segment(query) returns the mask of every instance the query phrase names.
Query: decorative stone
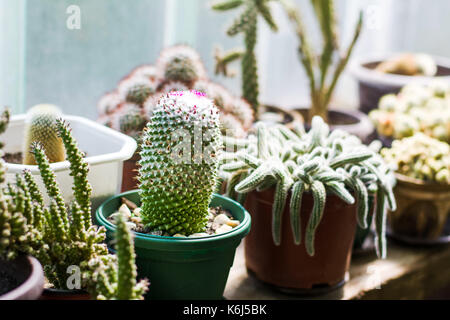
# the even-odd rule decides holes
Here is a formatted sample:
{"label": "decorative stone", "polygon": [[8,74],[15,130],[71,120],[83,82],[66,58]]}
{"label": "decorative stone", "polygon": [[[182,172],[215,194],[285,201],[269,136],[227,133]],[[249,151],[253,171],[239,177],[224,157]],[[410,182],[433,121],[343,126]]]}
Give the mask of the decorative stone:
{"label": "decorative stone", "polygon": [[230,231],[234,228],[226,224],[225,224],[221,226],[217,229],[215,231],[216,234],[222,234]]}
{"label": "decorative stone", "polygon": [[122,204],[119,209],[119,213],[121,213],[127,221],[128,220],[129,220],[131,216],[131,212],[127,205],[126,204]]}

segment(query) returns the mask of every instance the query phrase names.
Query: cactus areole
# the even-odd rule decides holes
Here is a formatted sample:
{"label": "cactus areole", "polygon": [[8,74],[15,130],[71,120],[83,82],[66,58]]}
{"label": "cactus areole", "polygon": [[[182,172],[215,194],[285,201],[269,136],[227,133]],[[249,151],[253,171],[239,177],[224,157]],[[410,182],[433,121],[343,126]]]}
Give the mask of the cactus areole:
{"label": "cactus areole", "polygon": [[183,233],[187,235],[202,231],[206,223],[209,203],[216,184],[219,154],[222,144],[222,140],[219,127],[219,111],[205,94],[195,91],[178,91],[162,96],[144,132],[142,145],[139,175],[143,222],[152,230],[166,231],[170,234]]}

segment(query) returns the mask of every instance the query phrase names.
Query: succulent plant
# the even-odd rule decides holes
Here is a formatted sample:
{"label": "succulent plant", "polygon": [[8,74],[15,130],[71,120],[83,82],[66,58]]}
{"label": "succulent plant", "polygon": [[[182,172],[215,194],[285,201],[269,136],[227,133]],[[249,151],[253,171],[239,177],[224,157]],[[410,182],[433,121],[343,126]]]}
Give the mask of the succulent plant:
{"label": "succulent plant", "polygon": [[269,5],[270,0],[226,0],[215,3],[212,8],[217,11],[226,11],[234,9],[243,5],[244,8],[240,15],[227,30],[228,36],[235,36],[240,33],[244,33],[245,51],[241,51],[233,50],[221,56],[220,54],[216,55],[217,64],[216,69],[216,73],[220,72],[227,76],[227,64],[237,60],[241,59],[242,66],[241,70],[242,76],[242,94],[244,99],[252,106],[255,116],[258,117],[259,99],[259,90],[257,66],[257,61],[255,53],[255,49],[257,40],[258,20],[259,15],[263,18],[272,30],[277,31],[278,28],[272,16]]}
{"label": "succulent plant", "polygon": [[[301,126],[292,131],[282,125],[267,127],[262,123],[258,123],[257,132],[244,139],[224,138],[226,149],[231,151],[224,154],[219,170],[221,178],[227,180],[227,195],[244,202],[246,194],[253,191],[257,192],[270,188],[275,188],[273,207],[272,233],[275,244],[279,246],[281,239],[281,219],[285,206],[289,204],[291,225],[296,245],[301,243],[300,216],[302,196],[307,192],[311,192],[314,199],[313,211],[307,224],[305,238],[305,246],[310,256],[314,255],[314,241],[315,231],[320,223],[328,193],[333,193],[349,204],[353,204],[356,197],[359,225],[364,229],[368,227],[367,221],[369,204],[369,195],[376,195],[377,201],[376,217],[378,254],[383,258],[386,252],[385,231],[386,204],[390,209],[395,210],[396,205],[392,190],[395,178],[380,156],[373,150],[376,146],[366,147],[358,138],[340,130],[330,131],[328,125],[319,117],[313,117],[311,130],[306,134]],[[289,192],[291,196],[290,203],[286,203]]]}
{"label": "succulent plant", "polygon": [[63,115],[57,106],[45,104],[35,106],[28,111],[27,118],[27,123],[25,129],[25,138],[23,146],[23,163],[27,165],[36,165],[36,161],[30,151],[31,145],[35,142],[39,142],[43,147],[48,158],[51,163],[56,162],[64,161],[65,157],[64,146],[62,141],[58,134],[56,126],[56,119]]}
{"label": "succulent plant", "polygon": [[119,83],[118,92],[126,102],[134,103],[138,105],[142,105],[149,96],[155,93],[158,85],[157,81],[152,81],[148,78],[135,76],[133,77],[127,78]]}
{"label": "succulent plant", "polygon": [[424,181],[446,184],[450,184],[450,147],[447,143],[439,141],[424,134],[419,132],[410,137],[393,141],[392,148],[386,148],[382,149],[381,153],[386,162],[396,168],[397,172],[406,176]]}
{"label": "succulent plant", "polygon": [[[184,45],[177,45],[164,49],[161,53],[156,66],[144,65],[135,69],[121,81],[117,90],[102,97],[97,106],[99,117],[97,121],[107,126],[133,137],[139,142],[141,137],[143,128],[150,118],[162,95],[168,92],[193,90],[205,93],[208,97],[212,99],[221,112],[222,132],[237,137],[244,137],[252,125],[254,118],[251,106],[244,100],[236,97],[223,87],[207,79],[206,71],[198,53],[193,49]],[[146,91],[141,92],[137,84],[142,83],[144,88],[152,86],[151,95]],[[188,68],[183,69],[183,66],[191,66]],[[129,88],[138,88],[135,91]],[[131,98],[127,99],[128,94]]]}
{"label": "succulent plant", "polygon": [[431,56],[424,54],[403,53],[395,56],[378,64],[375,69],[380,72],[412,76],[416,75],[433,76],[437,73],[437,66],[435,62]]}
{"label": "succulent plant", "polygon": [[181,233],[188,235],[202,231],[206,224],[209,203],[216,184],[218,159],[222,144],[219,126],[219,112],[212,102],[201,93],[193,91],[171,92],[162,97],[152,116],[151,120],[144,131],[139,172],[140,194],[142,205],[141,215],[145,224],[152,230],[164,231],[170,234]]}
{"label": "succulent plant", "polygon": [[90,261],[84,264],[85,271],[83,277],[87,283],[88,290],[91,296],[99,300],[143,300],[143,296],[148,289],[149,282],[146,279],[136,282],[137,271],[136,270],[133,236],[127,225],[123,216],[119,214],[116,221],[115,246],[117,251],[117,255],[103,255],[92,258]]}
{"label": "succulent plant", "polygon": [[157,66],[160,67],[165,79],[170,82],[173,81],[181,82],[190,87],[198,80],[207,78],[207,73],[199,55],[195,50],[188,46],[182,45],[178,45],[167,48],[162,51],[158,60]]}
{"label": "succulent plant", "polygon": [[[328,107],[333,93],[337,83],[350,58],[361,31],[363,22],[362,12],[355,28],[351,42],[345,50],[340,50],[337,28],[337,21],[335,15],[335,6],[333,0],[329,0],[311,1],[319,25],[323,40],[323,45],[322,52],[316,57],[309,37],[309,33],[306,29],[299,11],[292,0],[280,0],[289,18],[293,23],[300,43],[299,47],[300,59],[309,80],[311,103],[308,122],[315,116],[321,116],[326,122],[328,118]],[[334,67],[335,56],[339,57]]]}
{"label": "succulent plant", "polygon": [[410,84],[403,87],[397,95],[393,94],[386,95],[381,98],[378,105],[378,109],[372,110],[369,115],[380,134],[398,139],[411,136],[417,132],[421,132],[429,136],[445,142],[450,142],[450,86],[446,83],[442,81],[435,81],[427,85]]}

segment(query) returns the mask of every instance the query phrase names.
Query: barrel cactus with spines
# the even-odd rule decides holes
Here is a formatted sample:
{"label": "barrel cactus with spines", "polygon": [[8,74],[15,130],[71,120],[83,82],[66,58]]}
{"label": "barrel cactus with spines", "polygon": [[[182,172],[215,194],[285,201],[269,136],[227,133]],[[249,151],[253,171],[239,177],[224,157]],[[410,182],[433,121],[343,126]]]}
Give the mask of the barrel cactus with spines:
{"label": "barrel cactus with spines", "polygon": [[164,231],[170,234],[181,233],[187,235],[203,231],[206,224],[209,203],[216,185],[219,153],[221,152],[222,142],[219,125],[219,112],[210,99],[206,98],[204,94],[194,91],[170,92],[161,98],[144,132],[142,145],[139,175],[143,222],[152,230]]}
{"label": "barrel cactus with spines", "polygon": [[62,117],[62,113],[57,106],[45,104],[35,106],[28,111],[26,128],[25,129],[25,140],[23,146],[23,163],[26,165],[37,165],[33,155],[30,151],[32,143],[40,143],[44,150],[46,155],[51,163],[63,161],[65,160],[65,151],[63,143],[57,132],[56,123],[56,119]]}
{"label": "barrel cactus with spines", "polygon": [[[303,236],[308,254],[314,256],[314,239],[316,230],[324,214],[325,203],[328,195],[334,194],[350,205],[356,202],[358,223],[364,229],[368,228],[369,203],[371,194],[377,198],[376,222],[377,226],[377,252],[381,257],[385,257],[386,249],[384,224],[387,207],[395,211],[396,205],[392,190],[395,180],[393,173],[375,151],[375,146],[365,146],[358,138],[340,130],[330,131],[328,125],[319,117],[313,117],[311,130],[306,134],[304,128],[289,129],[281,125],[267,127],[261,123],[256,124],[257,131],[246,139],[224,138],[226,149],[236,150],[224,154],[219,168],[220,176],[227,180],[227,195],[243,201],[249,192],[260,191],[270,188],[275,188],[275,195],[272,207],[272,228],[274,243],[279,246],[281,242],[281,218],[285,207],[289,205],[291,226],[294,237],[295,244],[300,244]],[[306,192],[312,194],[314,204],[306,229],[306,234],[301,236],[300,217],[302,198]],[[289,192],[291,195],[289,204],[287,200]]]}
{"label": "barrel cactus with spines", "polygon": [[144,77],[132,77],[124,80],[119,84],[118,89],[119,93],[126,102],[134,103],[140,105],[142,105],[148,97],[156,92],[157,82]]}

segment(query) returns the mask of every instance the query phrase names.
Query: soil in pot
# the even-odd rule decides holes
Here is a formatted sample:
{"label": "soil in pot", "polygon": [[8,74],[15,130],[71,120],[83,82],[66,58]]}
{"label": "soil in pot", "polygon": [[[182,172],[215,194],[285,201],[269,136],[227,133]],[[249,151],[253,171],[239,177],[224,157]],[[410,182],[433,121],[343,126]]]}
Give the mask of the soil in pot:
{"label": "soil in pot", "polygon": [[[150,282],[150,287],[146,299],[173,299],[222,299],[229,271],[234,259],[235,251],[241,240],[248,232],[250,228],[250,216],[239,204],[227,198],[214,194],[210,207],[220,207],[230,212],[234,218],[241,223],[231,231],[221,234],[193,238],[181,237],[168,237],[135,232],[135,239],[136,262],[139,278],[147,278]],[[116,211],[121,204],[122,196],[139,205],[139,198],[138,191],[132,191],[110,198],[96,212],[97,223],[106,227],[108,241],[113,239],[114,225],[106,219]]]}
{"label": "soil in pot", "polygon": [[91,298],[89,294],[85,291],[81,290],[66,290],[49,288],[45,288],[39,300],[90,300]]}
{"label": "soil in pot", "polygon": [[274,195],[273,189],[261,192],[252,192],[248,195],[245,206],[252,216],[252,229],[245,240],[245,252],[247,269],[258,279],[285,292],[304,294],[313,294],[331,290],[343,283],[349,268],[353,244],[357,222],[355,205],[349,206],[333,195],[328,194],[323,218],[316,231],[315,242],[315,255],[312,257],[307,254],[304,242],[305,229],[313,206],[313,199],[311,194],[305,194],[302,201],[301,213],[302,235],[302,241],[301,245],[295,245],[290,224],[289,206],[286,207],[283,213],[281,246],[276,246],[273,241],[271,230],[272,216],[271,212]]}
{"label": "soil in pot", "polygon": [[[368,116],[358,111],[354,110],[337,110],[333,109],[329,111],[328,117],[330,128],[331,130],[338,129],[343,130],[360,138],[363,143],[369,143],[376,138],[376,132],[374,127]],[[295,108],[294,111],[300,113],[304,119],[307,119],[309,108]],[[308,124],[304,125],[309,129]]]}
{"label": "soil in pot", "polygon": [[44,279],[42,267],[36,259],[30,256],[22,255],[15,259],[16,260],[8,261],[0,260],[0,300],[32,300],[36,299],[40,296],[43,289]]}
{"label": "soil in pot", "polygon": [[303,118],[301,114],[294,110],[289,110],[279,107],[275,106],[271,106],[265,105],[267,106],[262,106],[262,109],[260,119],[262,121],[271,124],[280,123],[288,127],[292,127],[295,122],[302,123],[304,122]]}

